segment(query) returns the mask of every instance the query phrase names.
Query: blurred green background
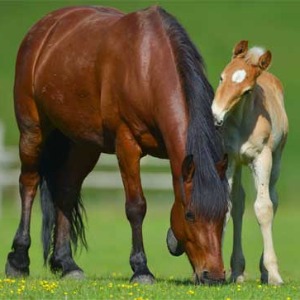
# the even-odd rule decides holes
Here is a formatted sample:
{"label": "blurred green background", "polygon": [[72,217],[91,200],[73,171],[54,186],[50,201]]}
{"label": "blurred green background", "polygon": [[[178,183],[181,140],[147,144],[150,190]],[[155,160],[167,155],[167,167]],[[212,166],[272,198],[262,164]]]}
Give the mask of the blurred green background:
{"label": "blurred green background", "polygon": [[[280,204],[274,226],[274,238],[281,272],[284,279],[300,277],[299,251],[300,247],[299,235],[300,231],[299,194],[299,142],[300,124],[299,119],[300,103],[298,99],[299,76],[300,26],[300,1],[295,1],[129,1],[0,1],[0,119],[5,125],[5,144],[12,146],[18,144],[18,136],[13,109],[13,84],[15,60],[19,44],[26,33],[35,22],[50,11],[65,6],[83,4],[95,4],[115,7],[128,12],[152,5],[160,5],[174,15],[185,28],[205,59],[209,78],[214,88],[217,86],[220,73],[230,58],[233,45],[242,39],[248,39],[251,45],[261,45],[271,50],[274,57],[270,71],[280,78],[285,88],[286,108],[290,124],[290,132],[282,163],[281,176],[278,185]],[[87,254],[84,250],[78,258],[79,264],[90,274],[101,276],[106,273],[119,272],[130,275],[128,260],[130,249],[130,231],[124,212],[123,190],[108,190],[98,191],[85,189],[83,192],[89,220],[87,232],[90,249]],[[169,213],[173,199],[172,191],[145,191],[148,202],[148,214],[145,221],[145,244],[150,267],[157,276],[177,276],[189,277],[191,270],[185,257],[173,258],[168,254],[165,243],[165,236],[169,222]],[[247,263],[247,271],[249,278],[258,278],[258,262],[262,247],[260,234],[252,208],[255,196],[250,175],[246,170],[244,181],[247,193],[247,207],[243,238]],[[3,194],[2,213],[0,219],[0,275],[4,267],[5,262],[19,218],[19,205],[15,200],[15,191],[5,190]],[[35,204],[33,217],[31,257],[33,274],[41,274],[42,259],[39,234],[40,222],[39,206]],[[224,244],[224,256],[227,270],[229,267],[229,258],[231,246],[231,224],[230,222]]]}

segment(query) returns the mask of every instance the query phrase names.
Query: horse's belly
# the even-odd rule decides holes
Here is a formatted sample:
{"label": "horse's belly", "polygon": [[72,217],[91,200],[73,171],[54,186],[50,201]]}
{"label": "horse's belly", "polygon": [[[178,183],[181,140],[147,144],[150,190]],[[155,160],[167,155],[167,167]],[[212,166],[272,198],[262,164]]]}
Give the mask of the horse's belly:
{"label": "horse's belly", "polygon": [[166,149],[164,144],[161,139],[156,137],[152,134],[148,132],[143,132],[145,133],[140,134],[137,136],[137,140],[141,147],[143,152],[152,156],[162,158],[168,158]]}

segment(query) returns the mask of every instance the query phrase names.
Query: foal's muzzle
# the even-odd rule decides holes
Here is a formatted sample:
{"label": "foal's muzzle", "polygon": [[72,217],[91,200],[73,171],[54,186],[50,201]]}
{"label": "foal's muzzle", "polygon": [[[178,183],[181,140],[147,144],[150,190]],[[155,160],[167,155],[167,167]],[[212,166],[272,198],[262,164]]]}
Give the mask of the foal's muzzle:
{"label": "foal's muzzle", "polygon": [[218,128],[222,126],[224,122],[224,118],[222,118],[215,114],[213,114],[214,124],[216,128]]}
{"label": "foal's muzzle", "polygon": [[222,121],[224,120],[216,120],[215,118],[214,123],[215,127],[217,127],[218,128],[222,126],[224,122]]}
{"label": "foal's muzzle", "polygon": [[223,125],[225,119],[226,111],[218,106],[215,102],[215,100],[214,99],[212,106],[212,111],[214,122],[215,127],[219,128],[220,127]]}

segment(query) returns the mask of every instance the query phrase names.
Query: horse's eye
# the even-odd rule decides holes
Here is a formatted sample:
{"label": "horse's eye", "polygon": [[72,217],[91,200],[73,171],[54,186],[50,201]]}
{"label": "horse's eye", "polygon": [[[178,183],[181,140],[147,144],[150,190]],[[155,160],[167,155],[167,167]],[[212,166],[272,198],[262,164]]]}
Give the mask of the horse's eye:
{"label": "horse's eye", "polygon": [[191,222],[195,222],[195,214],[190,211],[188,211],[187,213],[186,211],[185,217],[186,221]]}
{"label": "horse's eye", "polygon": [[219,83],[222,83],[223,80],[222,76],[220,76]]}

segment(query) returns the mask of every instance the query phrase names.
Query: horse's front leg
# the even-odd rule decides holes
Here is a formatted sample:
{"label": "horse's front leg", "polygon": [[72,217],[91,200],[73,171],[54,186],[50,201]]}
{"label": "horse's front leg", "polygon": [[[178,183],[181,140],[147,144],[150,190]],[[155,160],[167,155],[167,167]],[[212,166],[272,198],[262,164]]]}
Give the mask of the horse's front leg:
{"label": "horse's front leg", "polygon": [[265,146],[262,152],[254,160],[251,167],[254,176],[257,193],[257,197],[254,206],[255,212],[262,232],[264,248],[263,257],[260,264],[262,275],[260,280],[264,283],[275,284],[275,285],[283,283],[278,271],[278,267],[277,260],[273,245],[272,230],[272,225],[274,213],[274,206],[271,200],[269,190],[271,170],[272,168],[272,153],[270,149]]}
{"label": "horse's front leg", "polygon": [[127,127],[121,127],[118,132],[116,146],[116,150],[120,169],[126,195],[126,214],[131,226],[132,234],[132,248],[130,256],[130,264],[134,273],[131,279],[131,282],[147,283],[154,283],[154,277],[147,267],[147,260],[144,249],[143,243],[142,226],[146,211],[146,203],[141,186],[140,171],[140,160],[142,151]]}

